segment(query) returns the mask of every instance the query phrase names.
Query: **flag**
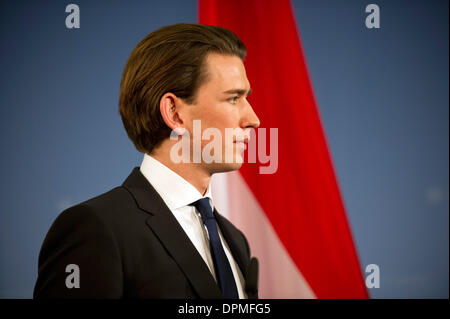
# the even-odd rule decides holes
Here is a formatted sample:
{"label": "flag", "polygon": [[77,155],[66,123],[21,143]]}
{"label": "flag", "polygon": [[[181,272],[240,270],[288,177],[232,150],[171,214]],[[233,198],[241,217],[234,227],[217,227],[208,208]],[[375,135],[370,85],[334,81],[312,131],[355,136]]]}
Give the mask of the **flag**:
{"label": "flag", "polygon": [[248,238],[253,255],[260,259],[260,298],[367,298],[368,296],[352,236],[314,96],[291,5],[288,0],[199,0],[199,23],[224,27],[236,33],[247,47],[248,52],[244,63],[253,92],[249,100],[268,136],[271,128],[278,128],[278,168],[274,174],[259,174],[260,164],[245,163],[239,171],[217,177],[213,195],[222,211]]}

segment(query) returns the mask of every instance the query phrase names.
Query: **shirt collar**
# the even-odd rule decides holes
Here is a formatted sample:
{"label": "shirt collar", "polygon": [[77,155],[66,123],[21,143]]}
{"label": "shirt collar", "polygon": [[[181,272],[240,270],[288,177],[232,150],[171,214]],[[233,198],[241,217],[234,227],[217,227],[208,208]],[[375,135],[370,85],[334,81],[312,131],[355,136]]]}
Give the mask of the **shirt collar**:
{"label": "shirt collar", "polygon": [[214,210],[211,188],[211,183],[210,183],[204,196],[191,184],[182,177],[148,154],[145,154],[139,170],[155,189],[162,198],[171,211],[188,205],[204,197],[209,198],[210,205]]}

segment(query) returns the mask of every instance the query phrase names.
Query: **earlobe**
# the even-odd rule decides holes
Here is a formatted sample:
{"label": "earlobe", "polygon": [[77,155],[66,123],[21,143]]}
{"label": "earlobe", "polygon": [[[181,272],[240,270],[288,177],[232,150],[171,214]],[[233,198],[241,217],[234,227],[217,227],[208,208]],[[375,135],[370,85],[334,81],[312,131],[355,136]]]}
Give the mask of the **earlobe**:
{"label": "earlobe", "polygon": [[180,136],[185,134],[186,130],[184,127],[177,127],[173,129],[176,134]]}

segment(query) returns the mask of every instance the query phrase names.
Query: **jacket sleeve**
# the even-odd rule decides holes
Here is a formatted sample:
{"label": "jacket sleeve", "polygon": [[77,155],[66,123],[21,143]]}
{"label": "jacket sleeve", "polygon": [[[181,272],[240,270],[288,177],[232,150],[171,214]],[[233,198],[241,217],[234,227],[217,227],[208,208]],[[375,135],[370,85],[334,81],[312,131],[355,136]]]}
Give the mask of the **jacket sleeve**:
{"label": "jacket sleeve", "polygon": [[33,298],[121,298],[123,293],[123,276],[121,260],[118,247],[112,231],[90,207],[82,205],[78,205],[68,209],[60,214],[51,227],[44,241],[39,255],[38,268],[38,278],[34,290]]}

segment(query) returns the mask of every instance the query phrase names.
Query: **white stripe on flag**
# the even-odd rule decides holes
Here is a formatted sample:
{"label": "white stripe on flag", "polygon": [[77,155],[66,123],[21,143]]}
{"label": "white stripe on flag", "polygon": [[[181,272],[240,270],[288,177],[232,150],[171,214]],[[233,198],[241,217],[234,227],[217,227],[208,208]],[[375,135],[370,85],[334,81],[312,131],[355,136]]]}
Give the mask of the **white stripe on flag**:
{"label": "white stripe on flag", "polygon": [[259,260],[260,267],[259,272],[259,298],[316,298],[312,290],[303,276],[292,260],[276,234],[273,228],[259,204],[240,174],[236,171],[231,173],[221,174],[217,174],[213,178],[212,193],[213,191],[214,204],[219,212],[226,217],[245,234],[249,242],[251,248],[252,256],[256,256]]}

